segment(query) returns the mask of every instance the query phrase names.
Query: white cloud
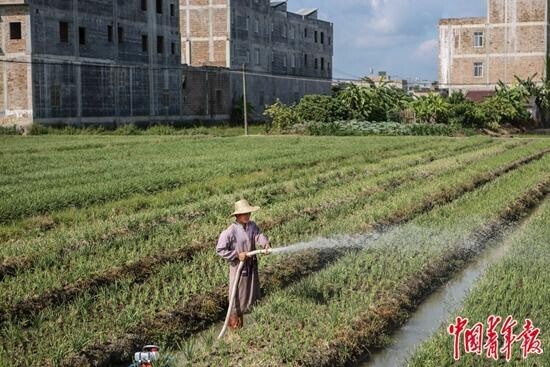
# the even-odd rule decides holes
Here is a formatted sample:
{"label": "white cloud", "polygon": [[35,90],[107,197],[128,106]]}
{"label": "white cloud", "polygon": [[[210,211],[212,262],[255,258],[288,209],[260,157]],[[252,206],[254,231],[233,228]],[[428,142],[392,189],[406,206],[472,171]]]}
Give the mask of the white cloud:
{"label": "white cloud", "polygon": [[438,40],[436,39],[431,39],[423,41],[419,44],[415,51],[416,56],[421,57],[433,57],[436,52],[438,45]]}
{"label": "white cloud", "polygon": [[330,19],[334,24],[334,42],[335,52],[334,67],[356,75],[366,75],[370,66],[390,71],[390,73],[414,76],[421,75],[437,77],[437,22],[442,17],[482,16],[486,13],[484,0],[324,0],[289,0],[290,8],[313,7],[319,8],[326,20],[328,14]]}

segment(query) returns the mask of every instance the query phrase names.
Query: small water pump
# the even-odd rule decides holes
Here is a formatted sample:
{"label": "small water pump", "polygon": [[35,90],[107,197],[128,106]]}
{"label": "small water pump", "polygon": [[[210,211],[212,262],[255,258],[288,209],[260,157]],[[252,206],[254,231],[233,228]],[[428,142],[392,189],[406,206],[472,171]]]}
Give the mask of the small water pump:
{"label": "small water pump", "polygon": [[134,363],[129,367],[152,367],[153,363],[159,360],[160,356],[159,351],[159,347],[155,345],[147,345],[143,347],[142,351],[134,353]]}

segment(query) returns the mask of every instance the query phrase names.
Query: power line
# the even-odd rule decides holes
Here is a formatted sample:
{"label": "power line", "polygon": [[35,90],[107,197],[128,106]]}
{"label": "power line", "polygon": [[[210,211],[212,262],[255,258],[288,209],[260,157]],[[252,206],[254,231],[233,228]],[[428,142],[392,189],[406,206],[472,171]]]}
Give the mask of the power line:
{"label": "power line", "polygon": [[[170,66],[159,66],[139,65],[90,62],[57,61],[41,60],[33,60],[29,61],[25,60],[3,59],[0,62],[5,63],[36,65],[68,66],[83,67],[106,67],[122,69],[137,69],[158,71],[169,70],[196,71],[201,71],[205,72],[212,71],[216,71],[222,73],[229,73],[242,75],[243,71],[238,69],[234,69],[219,67],[207,66],[195,67],[186,65]],[[311,82],[332,83],[334,78],[321,78],[302,76],[297,76],[267,73],[261,72],[247,71],[245,75],[279,79],[284,79]]]}
{"label": "power line", "polygon": [[357,76],[346,72],[339,69],[335,67],[333,67],[333,70],[337,71],[339,73],[355,79],[357,80],[361,79],[361,78]]}

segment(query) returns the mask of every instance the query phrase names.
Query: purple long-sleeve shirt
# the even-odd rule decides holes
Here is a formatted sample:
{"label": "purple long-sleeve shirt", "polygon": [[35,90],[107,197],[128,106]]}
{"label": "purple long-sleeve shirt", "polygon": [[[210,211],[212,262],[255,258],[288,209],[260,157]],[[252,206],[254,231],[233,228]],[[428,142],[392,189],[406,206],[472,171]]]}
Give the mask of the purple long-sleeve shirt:
{"label": "purple long-sleeve shirt", "polygon": [[239,253],[244,252],[248,252],[256,250],[256,244],[263,248],[270,243],[269,242],[266,236],[261,231],[254,221],[249,221],[246,226],[246,231],[243,225],[237,222],[233,223],[225,230],[221,234],[218,241],[216,249],[217,253],[222,257],[231,262],[234,262],[238,257]]}

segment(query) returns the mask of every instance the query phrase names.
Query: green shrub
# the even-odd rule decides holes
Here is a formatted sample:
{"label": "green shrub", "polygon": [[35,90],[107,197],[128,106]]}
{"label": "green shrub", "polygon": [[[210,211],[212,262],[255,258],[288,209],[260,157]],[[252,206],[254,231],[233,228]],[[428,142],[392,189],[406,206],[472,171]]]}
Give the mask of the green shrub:
{"label": "green shrub", "polygon": [[114,130],[111,134],[116,135],[141,135],[143,134],[143,130],[139,129],[135,124],[123,124],[125,125],[121,125]]}
{"label": "green shrub", "polygon": [[349,112],[349,118],[354,119],[368,119],[373,109],[372,100],[369,95],[368,88],[358,86],[354,84],[350,84],[349,86],[338,94],[338,100]]}
{"label": "green shrub", "polygon": [[320,95],[305,95],[295,107],[296,116],[299,120],[308,122],[312,121],[321,122],[326,122],[347,119],[348,113],[341,101],[330,96]]}
{"label": "green shrub", "polygon": [[[241,126],[244,121],[244,98],[241,96],[234,104],[231,113],[231,117],[230,126]],[[247,102],[247,117],[250,121],[252,119],[252,115],[256,111],[251,103]]]}
{"label": "green shrub", "polygon": [[429,95],[419,97],[410,102],[409,106],[415,111],[417,120],[424,123],[433,123],[444,124],[448,123],[451,116],[451,105],[445,98],[438,94],[434,93],[430,93]]}
{"label": "green shrub", "polygon": [[367,85],[360,85],[350,84],[344,89],[339,91],[335,97],[348,112],[346,118],[374,121],[387,121],[391,119],[395,119],[399,117],[399,113],[410,101],[410,97],[402,90],[389,86],[387,82],[378,84],[367,78],[362,80]]}
{"label": "green shrub", "polygon": [[50,133],[52,128],[48,127],[46,127],[37,123],[34,123],[28,128],[27,133],[29,135],[44,135]]}
{"label": "green shrub", "polygon": [[469,100],[465,100],[457,103],[451,103],[451,109],[450,114],[451,116],[448,121],[449,123],[469,128],[479,128],[486,127],[486,113],[481,109],[479,105]]}
{"label": "green shrub", "polygon": [[16,125],[12,125],[14,126],[0,126],[0,135],[19,135],[22,133],[17,129]]}
{"label": "green shrub", "polygon": [[485,122],[486,126],[490,126],[498,128],[497,125],[501,125],[505,123],[509,123],[515,125],[521,125],[525,123],[530,119],[530,115],[526,107],[530,95],[527,89],[520,85],[510,87],[506,86],[502,83],[499,83],[499,87],[497,87],[495,95],[486,99],[480,106],[481,110],[485,117]]}
{"label": "green shrub", "polygon": [[264,112],[264,116],[268,117],[270,121],[269,130],[273,129],[279,132],[284,132],[288,128],[297,123],[301,122],[298,117],[293,107],[284,105],[278,98],[275,103],[267,107]]}

